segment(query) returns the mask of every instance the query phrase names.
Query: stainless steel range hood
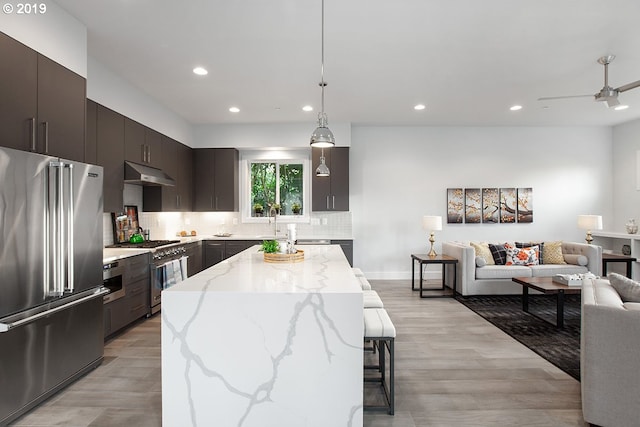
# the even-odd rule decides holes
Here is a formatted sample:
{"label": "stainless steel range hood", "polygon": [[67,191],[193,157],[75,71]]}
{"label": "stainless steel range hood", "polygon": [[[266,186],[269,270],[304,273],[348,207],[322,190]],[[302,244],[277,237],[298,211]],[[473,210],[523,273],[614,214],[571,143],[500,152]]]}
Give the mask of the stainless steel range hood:
{"label": "stainless steel range hood", "polygon": [[175,180],[159,169],[130,162],[125,161],[125,177],[124,182],[130,184],[157,186],[175,186]]}

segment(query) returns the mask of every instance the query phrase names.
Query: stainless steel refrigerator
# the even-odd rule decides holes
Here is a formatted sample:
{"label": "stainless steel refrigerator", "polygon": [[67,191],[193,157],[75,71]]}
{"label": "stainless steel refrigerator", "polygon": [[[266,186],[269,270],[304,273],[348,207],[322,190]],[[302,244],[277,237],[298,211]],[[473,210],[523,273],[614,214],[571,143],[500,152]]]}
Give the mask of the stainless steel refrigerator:
{"label": "stainless steel refrigerator", "polygon": [[103,247],[102,192],[103,172],[101,167],[0,147],[0,426],[15,419],[66,385],[100,364],[104,353],[103,324],[102,251]]}

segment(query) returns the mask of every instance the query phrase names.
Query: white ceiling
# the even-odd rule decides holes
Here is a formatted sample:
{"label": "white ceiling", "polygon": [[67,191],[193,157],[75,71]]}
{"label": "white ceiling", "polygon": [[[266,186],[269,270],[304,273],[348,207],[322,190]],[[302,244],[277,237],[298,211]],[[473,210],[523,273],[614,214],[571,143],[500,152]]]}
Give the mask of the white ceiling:
{"label": "white ceiling", "polygon": [[[595,61],[606,53],[617,55],[609,70],[610,86],[617,87],[640,79],[640,0],[325,0],[325,79],[327,83],[325,109],[330,122],[350,122],[356,124],[454,126],[488,125],[507,126],[571,125],[613,125],[640,118],[640,88],[620,94],[619,100],[631,108],[618,112],[588,98],[537,102],[543,96],[594,94],[603,87],[603,67]],[[88,54],[193,124],[315,122],[320,105],[321,24],[321,0],[55,0],[60,5],[88,27]],[[191,70],[198,65],[208,68],[209,76],[197,77]],[[416,103],[424,103],[428,108],[420,112],[412,110]],[[512,104],[523,104],[521,112],[508,111]],[[305,113],[300,108],[310,103],[316,112]],[[241,113],[228,113],[229,106],[239,106]]]}

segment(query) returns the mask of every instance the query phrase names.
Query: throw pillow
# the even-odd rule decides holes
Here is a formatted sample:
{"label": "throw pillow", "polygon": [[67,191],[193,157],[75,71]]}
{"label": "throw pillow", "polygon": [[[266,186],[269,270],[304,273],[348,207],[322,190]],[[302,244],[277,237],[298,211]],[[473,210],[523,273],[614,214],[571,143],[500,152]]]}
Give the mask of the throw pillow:
{"label": "throw pillow", "polygon": [[607,276],[611,284],[618,293],[623,301],[624,302],[640,302],[640,282],[635,281],[616,273],[611,273]]}
{"label": "throw pillow", "polygon": [[545,242],[545,249],[543,255],[543,264],[566,264],[562,251],[562,241],[554,241],[552,242]]}
{"label": "throw pillow", "polygon": [[470,245],[474,248],[476,256],[482,256],[485,260],[487,265],[494,265],[495,263],[489,249],[488,243],[482,242],[478,243],[470,242]]}
{"label": "throw pillow", "polygon": [[537,265],[539,264],[538,252],[539,250],[538,246],[534,246],[526,248],[518,248],[510,246],[507,246],[506,250],[507,254],[507,259],[505,265],[520,265],[524,266]]}
{"label": "throw pillow", "polygon": [[506,261],[506,249],[504,244],[488,244],[489,248],[494,261],[495,265],[505,265]]}
{"label": "throw pillow", "polygon": [[539,247],[538,258],[539,264],[543,264],[545,263],[543,258],[544,254],[544,242],[515,242],[516,249],[517,248],[523,248],[532,247],[537,245]]}
{"label": "throw pillow", "polygon": [[486,260],[481,256],[476,256],[475,260],[476,266],[477,267],[484,267],[486,264]]}
{"label": "throw pillow", "polygon": [[563,256],[566,264],[570,264],[574,265],[585,266],[588,264],[588,259],[587,257],[583,255],[573,254],[564,254]]}

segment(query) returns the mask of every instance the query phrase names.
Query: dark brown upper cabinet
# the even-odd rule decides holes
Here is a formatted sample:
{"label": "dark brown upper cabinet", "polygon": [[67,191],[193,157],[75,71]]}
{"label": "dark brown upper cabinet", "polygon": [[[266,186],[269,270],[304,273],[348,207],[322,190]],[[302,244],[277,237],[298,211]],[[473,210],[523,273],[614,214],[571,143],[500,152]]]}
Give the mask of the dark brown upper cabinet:
{"label": "dark brown upper cabinet", "polygon": [[144,211],[152,212],[169,211],[191,211],[193,207],[192,201],[193,187],[193,178],[192,149],[168,137],[161,135],[161,161],[160,168],[176,182],[176,186],[145,186],[143,190],[143,203]]}
{"label": "dark brown upper cabinet", "polygon": [[97,103],[87,98],[86,105],[86,127],[85,150],[85,154],[84,163],[97,164]]}
{"label": "dark brown upper cabinet", "polygon": [[129,118],[125,118],[125,160],[144,165],[160,168],[162,165],[162,156],[161,135],[160,133],[141,124]]}
{"label": "dark brown upper cabinet", "polygon": [[219,149],[193,149],[194,179],[194,211],[239,211],[239,157],[238,150],[231,148],[221,148]]}
{"label": "dark brown upper cabinet", "polygon": [[2,33],[0,33],[0,82],[0,145],[7,147],[25,151],[29,151],[31,146],[35,145],[37,126],[37,52],[27,47]]}
{"label": "dark brown upper cabinet", "polygon": [[330,176],[326,177],[319,177],[315,175],[315,170],[320,163],[321,149],[312,148],[312,211],[349,211],[349,147],[332,147],[334,148],[324,149],[324,154],[326,163],[330,171]]}
{"label": "dark brown upper cabinet", "polygon": [[0,91],[0,145],[18,149],[56,156],[81,162],[85,160],[85,134],[86,82],[84,78],[4,34],[0,33]]}
{"label": "dark brown upper cabinet", "polygon": [[121,212],[123,208],[124,172],[124,150],[125,118],[120,114],[101,105],[97,105],[97,121],[96,128],[97,150],[97,164],[104,168],[103,194],[104,212]]}

